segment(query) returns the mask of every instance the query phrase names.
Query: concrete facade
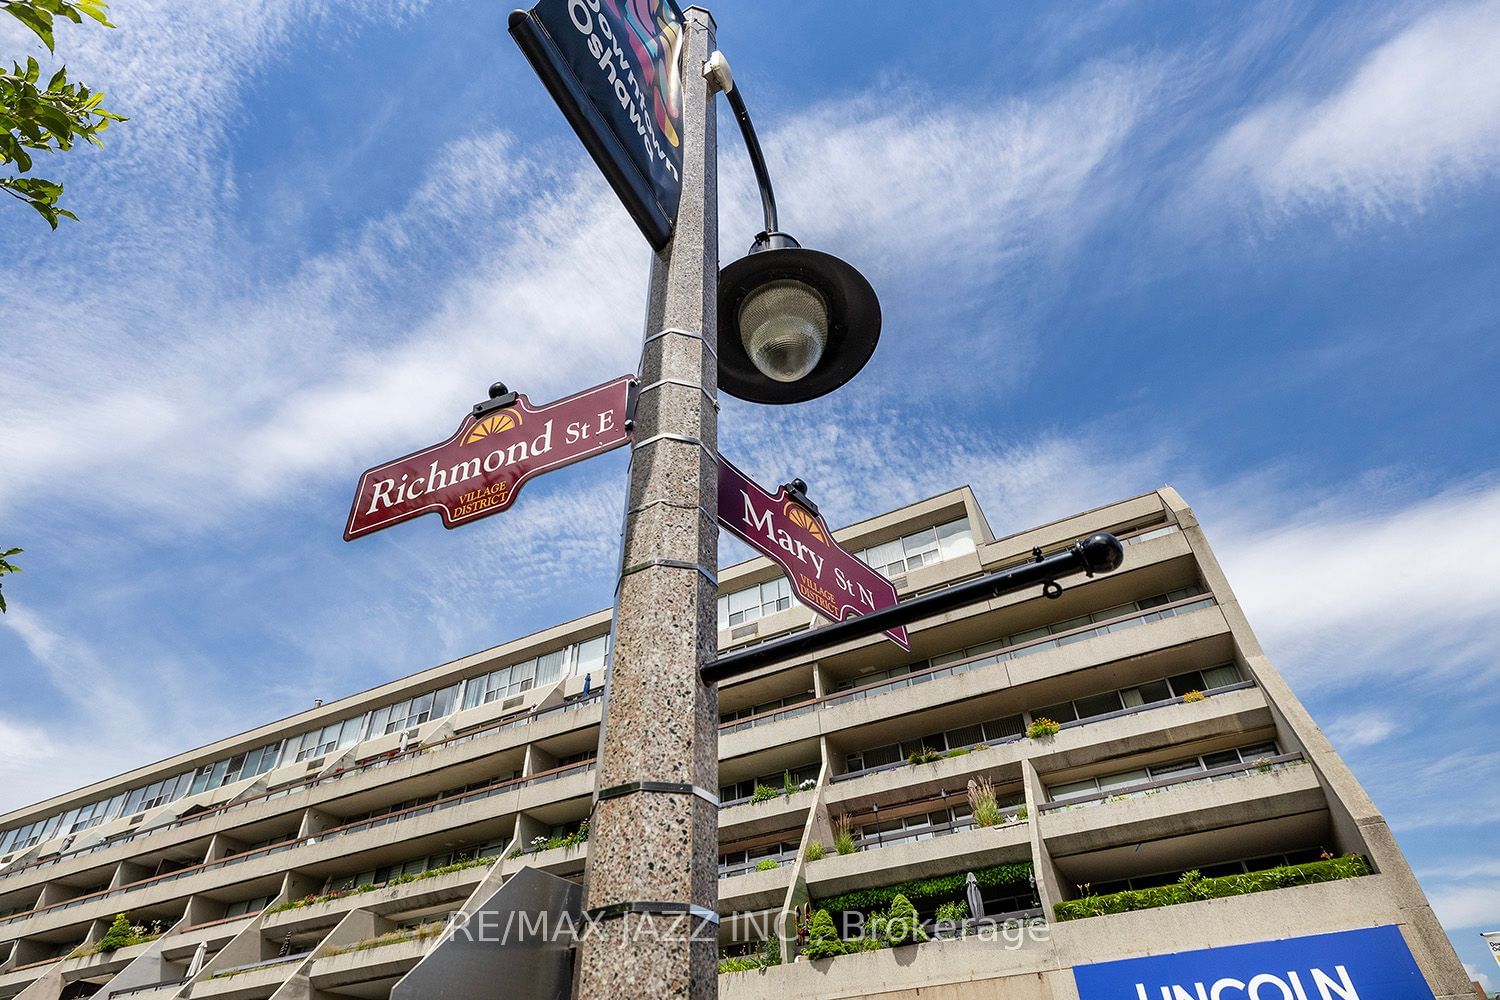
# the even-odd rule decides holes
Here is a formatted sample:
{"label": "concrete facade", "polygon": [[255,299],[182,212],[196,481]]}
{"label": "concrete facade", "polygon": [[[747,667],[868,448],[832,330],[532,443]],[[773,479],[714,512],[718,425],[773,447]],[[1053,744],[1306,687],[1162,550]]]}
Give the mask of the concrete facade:
{"label": "concrete facade", "polygon": [[[951,939],[718,976],[723,997],[995,997],[1076,1000],[1075,965],[1382,925],[1397,926],[1436,998],[1472,997],[1472,988],[1382,816],[1262,651],[1190,508],[1167,488],[997,539],[969,489],[958,489],[836,532],[841,543],[884,570],[905,597],[1052,552],[1097,529],[1126,539],[1126,564],[1110,577],[1070,580],[1057,600],[1030,593],[981,602],[912,626],[912,654],[879,637],[776,665],[719,686],[719,947],[752,952],[800,907],[859,890],[1025,864],[1031,876],[990,891],[985,904],[1016,939]],[[605,833],[580,834],[595,789],[610,613],[601,611],[0,817],[0,1000],[76,997],[379,998],[437,946],[453,914],[470,912],[524,866],[583,882],[586,861]],[[1184,871],[1253,872],[1322,855],[1362,855],[1371,875],[1079,919],[1058,919],[1058,906],[1083,894],[1165,884]],[[759,559],[720,572],[720,650],[816,626],[811,614],[779,597],[771,564]],[[976,826],[965,790],[978,777],[992,781],[1003,820]],[[109,952],[96,948],[120,912],[149,937]],[[1056,735],[1028,738],[1024,729],[1044,714],[1065,716]],[[856,851],[841,856],[834,847],[841,822],[850,828]],[[924,764],[906,760],[923,747],[949,754]]]}

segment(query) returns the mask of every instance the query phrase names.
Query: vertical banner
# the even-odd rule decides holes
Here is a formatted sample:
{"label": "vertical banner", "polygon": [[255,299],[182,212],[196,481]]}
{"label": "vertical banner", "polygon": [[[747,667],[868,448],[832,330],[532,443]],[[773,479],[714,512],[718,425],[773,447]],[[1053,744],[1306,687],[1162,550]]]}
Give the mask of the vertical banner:
{"label": "vertical banner", "polygon": [[[719,455],[718,460],[718,521],[724,528],[781,566],[800,602],[836,623],[898,604],[898,594],[889,580],[837,544],[824,519],[788,494],[784,486],[773,496]],[[899,626],[884,633],[904,649],[911,650],[905,626]]]}
{"label": "vertical banner", "polygon": [[510,33],[605,177],[654,249],[661,250],[669,241],[680,198],[682,161],[680,56],[684,35],[682,14],[674,0],[542,0],[529,11],[514,11],[509,18]]}
{"label": "vertical banner", "polygon": [[1498,963],[1500,963],[1500,931],[1494,932],[1483,932],[1482,936],[1492,953]]}

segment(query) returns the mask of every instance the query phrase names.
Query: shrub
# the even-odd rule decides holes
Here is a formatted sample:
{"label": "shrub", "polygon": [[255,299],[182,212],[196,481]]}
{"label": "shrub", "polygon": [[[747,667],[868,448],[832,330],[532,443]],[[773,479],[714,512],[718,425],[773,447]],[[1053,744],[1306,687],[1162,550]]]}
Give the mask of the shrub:
{"label": "shrub", "polygon": [[839,818],[836,824],[834,844],[836,852],[840,855],[847,855],[855,853],[856,847],[851,827],[851,820],[847,814]]}
{"label": "shrub", "polygon": [[1027,737],[1034,740],[1054,736],[1060,732],[1061,724],[1051,719],[1044,717],[1035,717],[1027,729]]}
{"label": "shrub", "polygon": [[796,782],[793,779],[789,771],[785,771],[783,782],[783,794],[789,798],[792,795],[798,790]]}
{"label": "shrub", "polygon": [[[859,889],[821,900],[818,904],[832,912],[855,910],[869,911],[892,903],[897,894],[903,895],[910,900],[926,901],[954,897],[963,894],[967,884],[964,872],[949,875],[907,881],[883,887]],[[1032,867],[1028,862],[1001,865],[974,871],[978,884],[986,889],[1025,883],[1032,877]]]}
{"label": "shrub", "polygon": [[839,938],[831,916],[827,909],[818,909],[810,920],[809,939],[804,951],[809,959],[814,960],[833,957],[846,953],[847,949],[845,945]]}
{"label": "shrub", "polygon": [[944,902],[937,907],[935,917],[938,922],[960,923],[967,919],[970,914],[967,902],[963,900]]}
{"label": "shrub", "polygon": [[958,757],[969,754],[972,748],[962,747],[947,750],[942,756],[945,758],[951,758]]}
{"label": "shrub", "polygon": [[1093,896],[1086,885],[1079,887],[1083,895],[1078,899],[1060,902],[1055,908],[1058,921],[1153,908],[1204,899],[1218,898],[1298,885],[1313,884],[1370,874],[1369,865],[1361,855],[1347,856],[1292,866],[1283,866],[1261,871],[1205,879],[1197,870],[1186,872],[1174,883],[1165,886]]}
{"label": "shrub", "polygon": [[756,953],[748,955],[736,956],[721,955],[718,970],[720,974],[755,970],[780,965],[783,959],[776,940],[773,936],[764,940]]}
{"label": "shrub", "polygon": [[818,841],[813,841],[808,844],[804,852],[805,859],[810,862],[822,860],[826,852],[824,845]]}
{"label": "shrub", "polygon": [[1261,758],[1254,761],[1254,765],[1260,773],[1268,773],[1273,770],[1274,764],[1269,758]]}
{"label": "shrub", "polygon": [[162,921],[153,921],[149,924],[132,924],[127,914],[122,913],[115,916],[110,926],[100,940],[93,945],[81,946],[69,953],[66,957],[71,958],[86,957],[103,953],[112,953],[120,949],[153,941],[161,937],[165,929]]}
{"label": "shrub", "polygon": [[934,762],[941,759],[943,755],[938,751],[924,746],[908,756],[908,764],[915,765]]}
{"label": "shrub", "polygon": [[756,863],[755,871],[766,871],[775,870],[781,866],[775,858],[765,858]]}
{"label": "shrub", "polygon": [[881,937],[893,946],[920,942],[928,940],[929,936],[923,928],[915,907],[905,895],[898,893],[893,898],[889,911],[885,914]]}
{"label": "shrub", "polygon": [[126,946],[133,934],[133,930],[128,917],[124,912],[116,915],[112,923],[99,943],[99,952],[112,952]]}
{"label": "shrub", "polygon": [[757,785],[750,799],[751,803],[758,803],[767,801],[775,798],[782,794],[781,790],[765,785]]}
{"label": "shrub", "polygon": [[1185,693],[1182,698],[1183,702],[1188,703],[1200,702],[1206,699],[1207,695],[1198,690],[1194,689]]}
{"label": "shrub", "polygon": [[756,970],[762,967],[757,958],[748,956],[740,956],[736,957],[724,957],[719,960],[718,971],[721,975],[730,973]]}
{"label": "shrub", "polygon": [[997,803],[992,783],[986,776],[979,776],[969,781],[967,789],[968,798],[976,825],[983,828],[994,826],[1002,822],[1003,816]]}
{"label": "shrub", "polygon": [[1024,804],[1019,807],[1013,815],[1017,822],[1025,822],[1029,817],[1029,808]]}

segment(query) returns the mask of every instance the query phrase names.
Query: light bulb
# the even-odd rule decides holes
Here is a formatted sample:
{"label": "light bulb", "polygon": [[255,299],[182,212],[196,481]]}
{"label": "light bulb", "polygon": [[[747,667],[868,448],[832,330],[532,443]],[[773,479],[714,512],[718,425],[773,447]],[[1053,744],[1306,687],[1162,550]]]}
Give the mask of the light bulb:
{"label": "light bulb", "polygon": [[779,382],[795,382],[805,377],[817,367],[826,346],[828,334],[828,310],[823,297],[806,283],[793,279],[779,279],[767,283],[747,294],[739,312],[739,326],[746,351],[754,365],[766,376]]}

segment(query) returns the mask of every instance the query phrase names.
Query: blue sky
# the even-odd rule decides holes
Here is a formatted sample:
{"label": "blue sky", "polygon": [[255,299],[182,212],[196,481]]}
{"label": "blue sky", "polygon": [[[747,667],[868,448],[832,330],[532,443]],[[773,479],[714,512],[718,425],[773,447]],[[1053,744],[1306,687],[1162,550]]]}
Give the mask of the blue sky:
{"label": "blue sky", "polygon": [[[1465,961],[1500,985],[1476,931],[1500,926],[1500,751],[1493,746],[1500,682],[1493,641],[1500,605],[1500,345],[1500,4],[1099,2],[1041,6],[728,0],[718,5],[719,39],[761,130],[789,232],[857,263],[882,294],[885,336],[867,371],[835,396],[784,411],[725,403],[722,450],[766,484],[802,474],[835,525],[970,482],[997,531],[1009,531],[1171,482],[1196,507],[1265,645],[1388,816]],[[448,533],[431,517],[348,545],[339,536],[358,472],[443,437],[497,377],[545,401],[635,368],[648,251],[504,32],[505,7],[480,3],[172,5],[133,1],[114,10],[117,31],[62,29],[59,54],[130,118],[102,149],[39,162],[83,220],[52,233],[23,206],[0,207],[8,274],[0,294],[0,544],[26,548],[0,627],[0,811],[607,605],[622,495],[623,456],[602,457],[531,483],[512,512]],[[738,136],[725,129],[722,161],[723,260],[744,252],[759,210]],[[36,50],[18,28],[0,24],[0,55]]]}

